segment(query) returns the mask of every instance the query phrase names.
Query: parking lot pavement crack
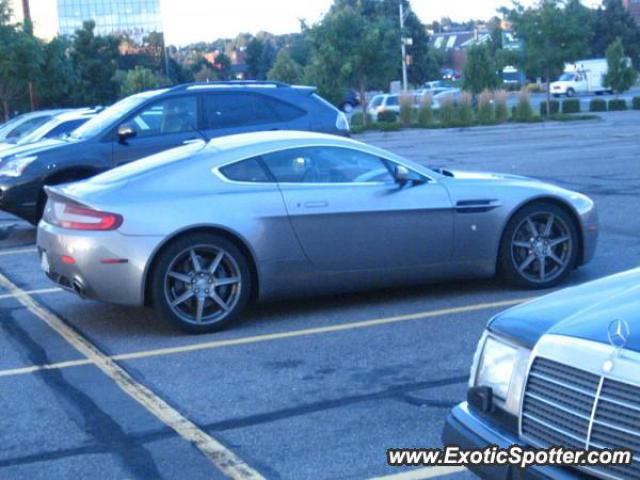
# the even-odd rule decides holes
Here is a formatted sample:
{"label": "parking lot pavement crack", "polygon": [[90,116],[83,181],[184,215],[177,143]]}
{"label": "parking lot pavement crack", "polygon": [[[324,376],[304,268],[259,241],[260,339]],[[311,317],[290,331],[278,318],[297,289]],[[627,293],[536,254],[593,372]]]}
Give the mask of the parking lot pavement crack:
{"label": "parking lot pavement crack", "polygon": [[[133,440],[111,416],[104,411],[84,392],[78,387],[69,382],[61,371],[50,371],[47,375],[36,374],[39,379],[53,392],[70,420],[107,451],[117,457],[125,468],[136,478],[162,478],[157,468],[152,455],[139,443]],[[16,340],[22,347],[30,361],[37,364],[49,364],[46,350],[33,340],[29,334],[21,327],[19,322],[3,321],[0,326],[7,336]]]}
{"label": "parking lot pavement crack", "polygon": [[312,403],[254,415],[221,421],[203,426],[208,431],[224,431],[264,424],[309,414],[343,407],[369,401],[387,399],[392,399],[409,392],[448,386],[468,382],[468,376],[462,375],[437,380],[418,382],[408,384],[393,386],[385,390],[366,394],[356,395]]}

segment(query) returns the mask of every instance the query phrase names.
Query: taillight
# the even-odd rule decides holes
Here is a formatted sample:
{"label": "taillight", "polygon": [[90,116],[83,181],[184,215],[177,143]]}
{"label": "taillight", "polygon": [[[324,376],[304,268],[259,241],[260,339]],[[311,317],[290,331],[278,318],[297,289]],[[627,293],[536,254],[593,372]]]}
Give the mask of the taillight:
{"label": "taillight", "polygon": [[97,210],[81,205],[56,199],[50,199],[45,210],[44,220],[48,223],[62,228],[74,230],[101,231],[115,230],[121,226],[123,219],[120,215]]}

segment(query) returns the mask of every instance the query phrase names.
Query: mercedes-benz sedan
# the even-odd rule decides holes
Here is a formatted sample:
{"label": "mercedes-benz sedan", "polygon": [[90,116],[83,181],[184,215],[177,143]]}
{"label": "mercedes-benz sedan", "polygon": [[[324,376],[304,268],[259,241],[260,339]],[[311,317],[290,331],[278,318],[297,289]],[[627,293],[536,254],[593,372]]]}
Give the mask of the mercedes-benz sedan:
{"label": "mercedes-benz sedan", "polygon": [[224,137],[207,143],[198,142],[135,162],[82,182],[47,188],[49,199],[37,235],[42,268],[57,283],[86,297],[129,305],[151,305],[181,328],[195,332],[214,331],[232,322],[250,300],[354,290],[455,278],[492,276],[497,272],[514,285],[543,289],[558,284],[573,269],[593,258],[598,230],[595,204],[586,196],[531,179],[516,176],[429,169],[381,149],[341,137],[303,132],[265,132]]}

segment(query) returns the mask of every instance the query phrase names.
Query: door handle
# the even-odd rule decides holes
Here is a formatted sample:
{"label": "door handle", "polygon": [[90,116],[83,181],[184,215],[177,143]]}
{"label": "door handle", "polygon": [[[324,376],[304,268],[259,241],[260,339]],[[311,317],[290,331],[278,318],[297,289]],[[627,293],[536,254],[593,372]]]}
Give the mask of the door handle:
{"label": "door handle", "polygon": [[307,201],[309,202],[304,202],[303,205],[306,208],[321,208],[328,207],[329,203],[326,201]]}
{"label": "door handle", "polygon": [[192,144],[203,141],[205,141],[200,138],[192,138],[194,139],[189,139],[182,141],[183,145],[187,145]]}

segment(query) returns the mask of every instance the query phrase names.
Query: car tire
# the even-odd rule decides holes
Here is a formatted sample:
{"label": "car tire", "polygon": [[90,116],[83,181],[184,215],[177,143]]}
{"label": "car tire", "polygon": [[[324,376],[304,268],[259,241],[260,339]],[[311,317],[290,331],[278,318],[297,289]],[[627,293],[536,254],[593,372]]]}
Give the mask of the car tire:
{"label": "car tire", "polygon": [[566,96],[570,98],[575,96],[575,90],[573,88],[569,88],[566,93]]}
{"label": "car tire", "polygon": [[514,214],[504,230],[499,250],[498,267],[499,273],[509,284],[524,288],[537,289],[550,288],[562,282],[576,266],[579,246],[578,230],[574,219],[566,210],[552,203],[536,202],[522,208]]}
{"label": "car tire", "polygon": [[247,258],[234,243],[218,235],[206,233],[195,233],[178,238],[161,251],[154,267],[151,280],[154,307],[161,316],[183,331],[198,334],[219,331],[234,322],[247,305],[251,296],[252,278]]}

